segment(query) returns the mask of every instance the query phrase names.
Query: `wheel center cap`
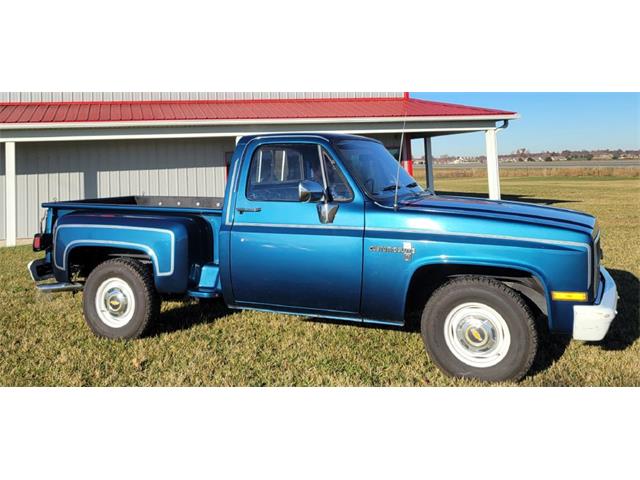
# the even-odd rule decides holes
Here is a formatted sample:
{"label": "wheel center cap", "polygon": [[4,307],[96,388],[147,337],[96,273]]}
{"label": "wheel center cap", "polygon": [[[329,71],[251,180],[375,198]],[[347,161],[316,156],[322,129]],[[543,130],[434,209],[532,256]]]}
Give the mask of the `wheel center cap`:
{"label": "wheel center cap", "polygon": [[492,323],[487,319],[473,315],[469,315],[460,322],[457,333],[461,345],[468,350],[474,352],[485,352],[490,351],[496,346],[496,330]]}
{"label": "wheel center cap", "polygon": [[109,313],[115,316],[120,316],[126,311],[128,303],[127,299],[123,292],[118,288],[112,288],[106,293],[104,301],[105,306]]}
{"label": "wheel center cap", "polygon": [[480,347],[486,344],[489,337],[486,331],[482,327],[470,326],[466,330],[465,334],[467,341],[472,345],[476,347]]}

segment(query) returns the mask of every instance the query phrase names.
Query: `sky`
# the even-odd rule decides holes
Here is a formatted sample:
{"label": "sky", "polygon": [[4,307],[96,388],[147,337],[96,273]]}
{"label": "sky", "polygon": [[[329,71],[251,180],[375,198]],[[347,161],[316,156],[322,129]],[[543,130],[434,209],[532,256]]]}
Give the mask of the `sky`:
{"label": "sky", "polygon": [[[520,148],[526,148],[532,153],[546,151],[609,149],[640,149],[640,93],[433,93],[411,92],[411,97],[416,98],[514,111],[520,114],[520,119],[510,121],[509,128],[498,135],[498,154],[508,154]],[[460,156],[485,155],[484,133],[480,132],[437,137],[432,140],[434,156],[449,155]],[[424,151],[422,142],[414,142],[413,155],[422,156]]]}

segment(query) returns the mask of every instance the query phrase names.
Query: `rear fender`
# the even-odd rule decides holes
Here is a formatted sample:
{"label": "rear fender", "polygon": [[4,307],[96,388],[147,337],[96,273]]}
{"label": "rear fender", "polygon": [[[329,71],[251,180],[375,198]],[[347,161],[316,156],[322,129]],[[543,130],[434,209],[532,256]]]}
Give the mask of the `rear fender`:
{"label": "rear fender", "polygon": [[[155,284],[158,291],[164,293],[185,293],[188,287],[190,265],[192,261],[204,262],[210,259],[192,244],[207,241],[208,235],[202,235],[201,229],[206,229],[206,222],[187,217],[155,217],[110,216],[91,214],[71,214],[60,218],[54,230],[54,247],[52,253],[54,275],[58,281],[69,281],[70,271],[70,259],[73,252],[80,248],[84,249],[93,247],[118,251],[138,252],[148,256],[153,266]],[[82,256],[74,255],[73,262],[82,264]],[[190,258],[190,253],[195,256],[200,258]]]}

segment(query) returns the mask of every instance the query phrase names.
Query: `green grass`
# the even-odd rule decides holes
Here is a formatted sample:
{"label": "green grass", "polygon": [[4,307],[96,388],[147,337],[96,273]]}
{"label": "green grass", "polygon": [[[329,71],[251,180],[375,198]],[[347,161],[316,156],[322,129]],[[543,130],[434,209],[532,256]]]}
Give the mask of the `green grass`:
{"label": "green grass", "polygon": [[[0,248],[0,386],[44,385],[146,386],[213,385],[238,386],[252,385],[285,386],[424,386],[479,385],[473,381],[450,379],[439,372],[427,357],[419,333],[332,323],[282,315],[251,312],[230,313],[221,307],[202,308],[196,303],[164,302],[162,315],[151,336],[137,341],[116,342],[95,338],[83,322],[80,295],[63,294],[47,296],[37,293],[26,271],[26,263],[35,256],[28,247]],[[507,178],[502,181],[503,194],[516,196],[526,201],[551,200],[557,206],[585,211],[597,216],[602,227],[606,266],[612,271],[620,291],[619,315],[606,339],[601,343],[587,344],[556,337],[544,340],[532,372],[519,385],[541,386],[562,385],[640,385],[640,324],[638,307],[640,266],[640,180],[636,178],[547,177],[543,178]],[[486,192],[486,180],[481,177],[438,180],[438,189],[450,192]]]}

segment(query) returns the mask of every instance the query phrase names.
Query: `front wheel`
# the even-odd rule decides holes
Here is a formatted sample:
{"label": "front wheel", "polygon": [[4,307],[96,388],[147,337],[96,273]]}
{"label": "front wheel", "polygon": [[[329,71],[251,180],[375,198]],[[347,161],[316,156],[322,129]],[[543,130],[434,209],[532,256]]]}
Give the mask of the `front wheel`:
{"label": "front wheel", "polygon": [[519,294],[498,281],[483,277],[461,277],[448,282],[436,290],[427,303],[422,316],[421,331],[426,348],[431,358],[440,369],[451,376],[473,378],[485,381],[518,381],[530,370],[537,350],[537,334],[532,313]]}
{"label": "front wheel", "polygon": [[103,262],[94,269],[88,277],[84,288],[83,305],[85,320],[93,332],[98,336],[114,339],[129,339],[141,337],[147,328],[158,316],[160,308],[160,300],[155,288],[151,269],[135,260],[127,258],[118,258]]}

